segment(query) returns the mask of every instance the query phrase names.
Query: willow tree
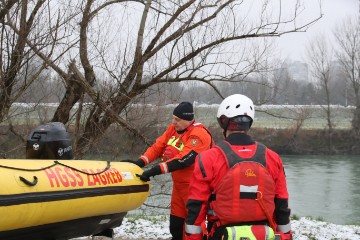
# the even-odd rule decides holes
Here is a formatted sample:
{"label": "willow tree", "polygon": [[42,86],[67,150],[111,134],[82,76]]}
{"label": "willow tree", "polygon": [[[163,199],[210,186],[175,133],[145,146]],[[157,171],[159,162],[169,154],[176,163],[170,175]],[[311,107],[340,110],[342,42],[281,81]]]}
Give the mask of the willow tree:
{"label": "willow tree", "polygon": [[[262,1],[208,0],[197,1],[193,0],[160,1],[142,0],[81,0],[75,1],[49,0],[42,7],[48,11],[48,25],[44,25],[42,31],[51,33],[47,39],[52,45],[40,46],[31,38],[26,38],[26,44],[43,62],[45,66],[51,68],[64,82],[66,91],[51,121],[60,121],[66,124],[73,120],[71,111],[75,104],[79,105],[76,117],[76,157],[81,158],[112,124],[117,124],[140,136],[144,136],[123,117],[125,111],[151,88],[166,83],[175,83],[189,81],[199,81],[207,84],[214,89],[214,93],[221,94],[216,87],[219,83],[227,81],[240,81],[251,74],[266,71],[268,58],[274,54],[270,49],[270,39],[294,32],[303,32],[321,17],[321,7],[318,15],[308,18],[302,16],[307,10],[300,0],[288,1],[274,1],[266,0]],[[88,111],[82,111],[83,99],[90,103]]]}

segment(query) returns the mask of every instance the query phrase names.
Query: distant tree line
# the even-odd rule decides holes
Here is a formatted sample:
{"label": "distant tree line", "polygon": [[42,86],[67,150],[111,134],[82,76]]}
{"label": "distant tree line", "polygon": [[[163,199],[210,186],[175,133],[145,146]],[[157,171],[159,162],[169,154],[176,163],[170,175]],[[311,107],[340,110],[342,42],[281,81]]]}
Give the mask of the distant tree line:
{"label": "distant tree line", "polygon": [[[322,105],[327,104],[326,96],[324,91],[317,81],[309,79],[305,75],[303,79],[294,79],[289,72],[288,63],[284,62],[281,67],[272,71],[266,77],[248,77],[242,80],[234,79],[230,81],[215,83],[217,89],[225,96],[237,93],[245,94],[251,98],[256,105],[268,104],[281,105]],[[162,83],[155,87],[151,87],[145,91],[146,103],[156,104],[161,105],[175,103],[181,101],[190,101],[202,104],[217,104],[221,102],[222,98],[208,84],[196,81],[185,81],[187,82]],[[43,79],[32,84],[23,95],[18,98],[17,102],[30,103],[59,103],[61,98],[65,93],[65,88],[57,78],[48,75],[38,77]],[[350,106],[356,106],[355,96],[348,82],[344,80],[346,77],[342,71],[338,61],[332,61],[333,67],[330,72],[331,77],[328,84],[331,94],[329,101],[331,105]],[[110,88],[116,85],[104,82],[100,84]],[[92,101],[89,97],[87,100]]]}

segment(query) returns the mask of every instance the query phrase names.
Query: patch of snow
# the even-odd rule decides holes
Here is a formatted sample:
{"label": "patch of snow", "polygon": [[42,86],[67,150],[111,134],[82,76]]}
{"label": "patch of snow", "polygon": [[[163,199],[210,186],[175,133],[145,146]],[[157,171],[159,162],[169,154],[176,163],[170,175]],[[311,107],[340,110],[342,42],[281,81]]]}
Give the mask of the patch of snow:
{"label": "patch of snow", "polygon": [[322,240],[330,240],[334,239],[349,240],[360,240],[360,226],[350,225],[338,225],[326,222],[312,220],[303,217],[298,220],[292,220],[292,228],[294,232],[293,239],[296,240],[309,240],[313,239]]}
{"label": "patch of snow", "polygon": [[[341,240],[360,240],[360,226],[352,225],[338,225],[326,222],[318,221],[303,217],[298,220],[292,220],[293,240],[332,240],[336,239]],[[144,218],[137,216],[131,216],[125,217],[121,226],[114,229],[116,239],[172,239],[169,230],[169,216],[159,215],[157,216],[144,216]]]}
{"label": "patch of snow", "polygon": [[115,238],[116,237],[131,239],[167,239],[171,238],[169,230],[169,217],[162,215],[150,217],[146,217],[146,219],[138,218],[131,219],[129,218],[124,218],[121,226],[114,229]]}

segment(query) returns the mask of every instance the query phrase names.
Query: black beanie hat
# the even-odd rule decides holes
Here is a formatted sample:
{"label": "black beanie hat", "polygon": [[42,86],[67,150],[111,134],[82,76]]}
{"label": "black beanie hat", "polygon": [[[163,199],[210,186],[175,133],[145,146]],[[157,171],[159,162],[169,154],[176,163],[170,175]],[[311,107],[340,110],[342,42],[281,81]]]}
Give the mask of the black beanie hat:
{"label": "black beanie hat", "polygon": [[174,109],[173,114],[174,115],[179,118],[185,120],[190,121],[194,119],[194,115],[193,108],[192,104],[189,102],[182,102]]}

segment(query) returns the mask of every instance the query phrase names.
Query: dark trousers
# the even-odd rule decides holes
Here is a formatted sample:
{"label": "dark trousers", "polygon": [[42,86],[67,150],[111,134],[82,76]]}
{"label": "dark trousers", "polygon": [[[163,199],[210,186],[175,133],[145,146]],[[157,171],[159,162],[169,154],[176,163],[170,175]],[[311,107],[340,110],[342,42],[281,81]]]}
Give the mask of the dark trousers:
{"label": "dark trousers", "polygon": [[186,219],[182,218],[172,215],[170,215],[170,232],[172,236],[172,240],[182,240],[183,238],[184,228],[184,224],[185,220]]}

